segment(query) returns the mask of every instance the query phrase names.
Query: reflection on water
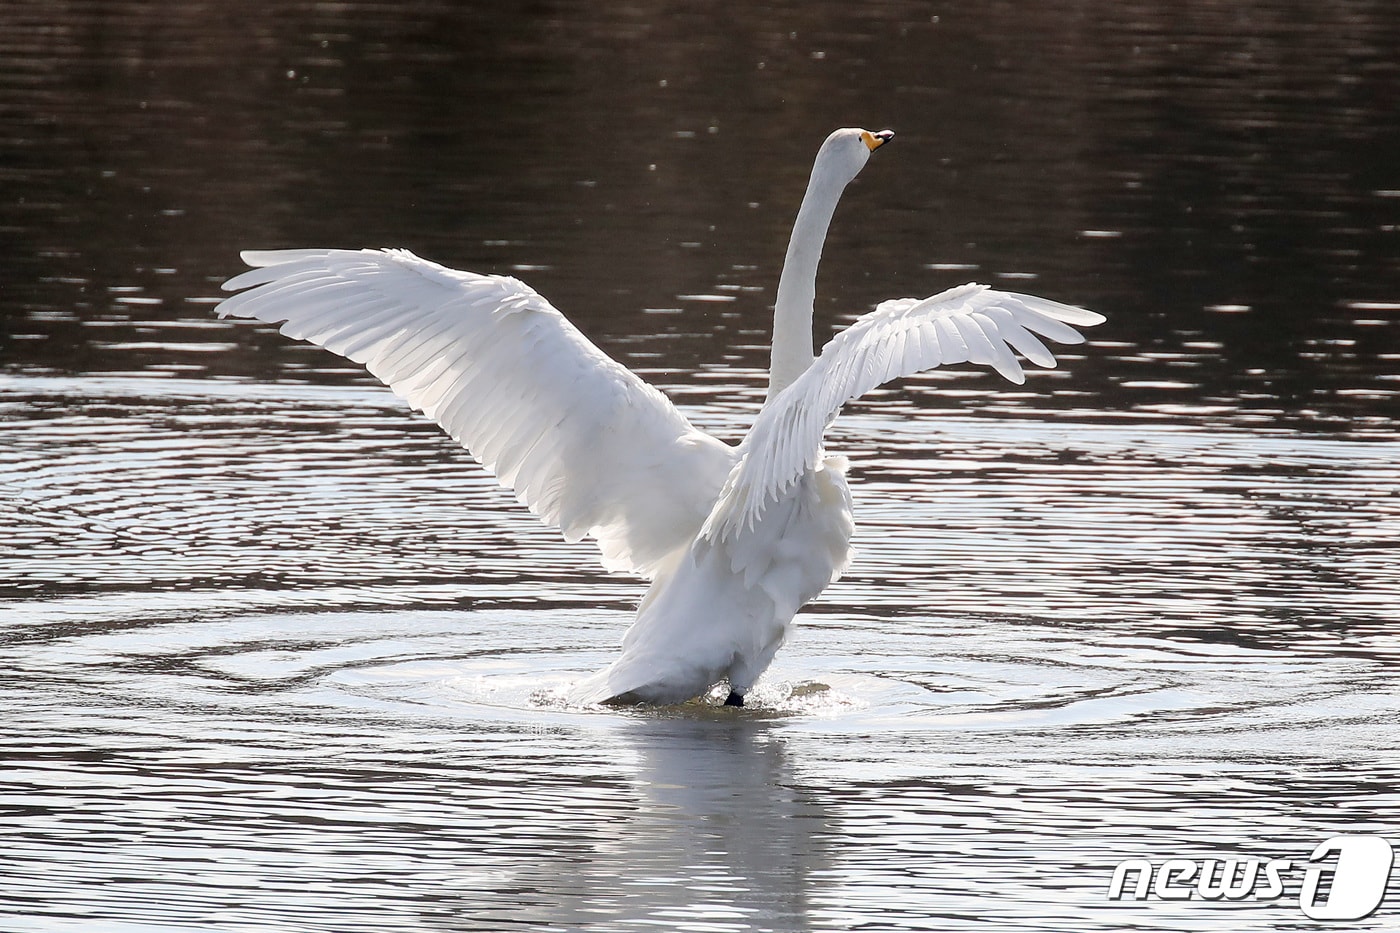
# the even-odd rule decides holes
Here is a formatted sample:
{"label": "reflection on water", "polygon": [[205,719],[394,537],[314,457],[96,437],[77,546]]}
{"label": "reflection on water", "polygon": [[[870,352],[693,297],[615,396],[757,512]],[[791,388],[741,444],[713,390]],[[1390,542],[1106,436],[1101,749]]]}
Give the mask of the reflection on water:
{"label": "reflection on water", "polygon": [[[1396,249],[1400,7],[1380,2],[1031,5],[887,3],[703,7],[281,4],[164,5],[0,6],[0,642],[3,646],[0,925],[9,930],[806,930],[811,929],[1306,930],[1295,875],[1279,902],[1108,901],[1112,867],[1123,858],[1305,858],[1318,841],[1344,831],[1398,837],[1400,441],[1400,263]],[[737,440],[759,404],[776,270],[816,142],[838,123],[894,126],[900,138],[848,193],[825,253],[818,328],[837,327],[876,301],[979,279],[1108,312],[1092,342],[1017,388],[977,372],[936,372],[874,395],[836,425],[831,447],[851,456],[859,528],[852,572],[813,606],[744,711],[707,706],[621,711],[569,707],[565,687],[610,660],[641,587],[538,524],[435,429],[344,363],[254,327],[210,319],[211,298],[245,246],[401,245],[461,267],[520,274],[717,435]],[[1389,928],[1400,891],[1386,905],[1356,930]]]}
{"label": "reflection on water", "polygon": [[253,927],[268,917],[313,928],[630,928],[639,922],[683,929],[921,928],[934,916],[953,928],[989,917],[1037,928],[1265,929],[1296,916],[1297,885],[1279,905],[1109,904],[1102,891],[1121,857],[1302,857],[1334,832],[1392,832],[1398,692],[1394,691],[1398,443],[1143,423],[1087,423],[1050,412],[1009,420],[952,418],[890,402],[844,423],[839,441],[854,454],[861,553],[851,573],[816,605],[743,711],[701,705],[635,713],[568,707],[566,686],[609,660],[641,586],[594,570],[588,547],[567,547],[382,390],[160,380],[15,378],[3,385],[14,404],[0,476],[14,538],[0,565],[15,586],[5,629],[13,666],[0,691],[15,723],[4,739],[14,859],[1,869],[11,914],[73,919]]}
{"label": "reflection on water", "polygon": [[[268,917],[321,929],[494,928],[507,921],[620,930],[642,921],[698,931],[721,923],[758,928],[920,926],[931,917],[999,919],[1042,926],[1263,929],[1293,917],[1283,906],[1241,912],[1193,904],[1105,905],[1100,892],[1118,858],[1225,853],[1300,858],[1316,839],[1339,828],[1386,833],[1394,786],[1381,784],[1390,748],[1377,744],[1377,727],[1400,712],[1377,663],[1240,648],[1207,648],[1109,631],[1090,641],[1049,622],[980,620],[976,632],[924,635],[931,662],[859,674],[909,641],[881,631],[852,656],[864,620],[833,618],[805,633],[778,678],[821,676],[867,702],[863,708],[778,698],[778,715],[705,708],[629,713],[563,709],[533,700],[537,683],[598,654],[601,626],[614,633],[621,614],[533,610],[276,614],[86,625],[80,633],[28,641],[22,691],[6,682],[6,706],[28,713],[3,742],[24,760],[7,772],[15,824],[7,844],[6,895],[41,916],[248,926]],[[63,736],[45,735],[55,707],[69,719]]]}

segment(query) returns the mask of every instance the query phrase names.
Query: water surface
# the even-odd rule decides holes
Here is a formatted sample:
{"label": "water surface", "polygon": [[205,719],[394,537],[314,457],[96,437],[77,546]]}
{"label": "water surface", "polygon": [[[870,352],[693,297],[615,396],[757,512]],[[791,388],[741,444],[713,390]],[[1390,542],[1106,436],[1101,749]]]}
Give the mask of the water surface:
{"label": "water surface", "polygon": [[[13,930],[950,930],[1316,930],[1298,908],[1300,871],[1278,901],[1109,901],[1108,882],[1120,859],[1294,858],[1337,833],[1378,833],[1398,843],[1400,600],[1400,310],[1397,13],[1392,3],[1084,4],[1050,11],[1013,4],[815,3],[711,12],[707,6],[267,4],[0,8],[0,530],[0,709],[5,711],[0,925]],[[772,290],[815,145],[841,123],[897,129],[837,213],[819,285],[819,337],[886,297],[930,293],[972,278],[1108,313],[1087,344],[1017,388],[974,370],[940,371],[879,391],[838,421],[829,443],[853,460],[858,561],[813,607],[743,711],[707,705],[620,711],[568,706],[563,690],[610,659],[643,588],[541,526],[443,434],[343,360],[209,312],[242,247],[400,245],[456,266],[521,275],[610,353],[667,390],[700,426],[737,441],[761,402]],[[1400,898],[1394,881],[1386,904],[1348,929],[1391,929]]]}

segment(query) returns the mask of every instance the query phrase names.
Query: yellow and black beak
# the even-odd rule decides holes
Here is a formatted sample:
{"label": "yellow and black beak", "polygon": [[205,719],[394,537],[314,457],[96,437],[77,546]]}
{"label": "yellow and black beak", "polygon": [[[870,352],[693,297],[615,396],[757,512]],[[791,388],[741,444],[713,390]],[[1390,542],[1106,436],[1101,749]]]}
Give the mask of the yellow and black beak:
{"label": "yellow and black beak", "polygon": [[891,140],[894,136],[894,131],[886,129],[876,132],[862,131],[862,139],[872,152]]}

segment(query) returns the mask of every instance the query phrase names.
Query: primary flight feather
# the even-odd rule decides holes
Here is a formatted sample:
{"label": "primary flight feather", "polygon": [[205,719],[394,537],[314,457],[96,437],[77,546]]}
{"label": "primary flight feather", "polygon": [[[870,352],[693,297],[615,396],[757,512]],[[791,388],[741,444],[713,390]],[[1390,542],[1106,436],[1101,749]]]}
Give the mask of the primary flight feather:
{"label": "primary flight feather", "polygon": [[820,148],[790,241],[778,288],[768,397],[747,436],[736,449],[696,429],[664,395],[599,350],[537,292],[512,277],[455,271],[402,250],[305,249],[243,252],[252,269],[225,282],[225,290],[247,289],[219,304],[219,315],[256,318],[359,363],[460,442],[534,513],[573,540],[592,537],[607,569],[634,572],[652,581],[614,663],[574,687],[574,700],[671,703],[694,698],[720,682],[729,684],[728,703],[737,705],[770,663],[798,609],[841,575],[850,559],[851,506],[843,458],[825,456],[823,434],[847,402],[892,379],[952,363],[986,364],[1017,384],[1025,378],[1015,352],[1040,367],[1056,365],[1042,338],[1069,345],[1083,340],[1074,327],[1101,323],[1103,316],[1076,307],[969,283],[928,298],[884,301],[813,354],[812,321],[816,271],[827,230],[841,192],[892,133],[843,128],[831,134]]}

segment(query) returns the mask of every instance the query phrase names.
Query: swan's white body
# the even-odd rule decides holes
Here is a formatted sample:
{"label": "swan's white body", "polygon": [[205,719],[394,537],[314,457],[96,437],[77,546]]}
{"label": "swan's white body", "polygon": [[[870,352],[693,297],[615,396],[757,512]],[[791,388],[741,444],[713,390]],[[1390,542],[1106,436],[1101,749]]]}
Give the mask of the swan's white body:
{"label": "swan's white body", "polygon": [[399,250],[291,250],[243,253],[252,269],[225,283],[226,290],[254,287],[221,303],[219,313],[282,323],[281,331],[362,363],[399,395],[445,428],[543,520],[560,528],[568,539],[594,538],[607,569],[629,571],[653,580],[615,662],[575,687],[576,701],[681,702],[727,680],[737,703],[769,665],[797,611],[840,575],[849,562],[852,514],[843,458],[825,456],[821,435],[846,402],[891,379],[950,362],[988,363],[1015,383],[1025,379],[1012,348],[1040,366],[1054,366],[1055,359],[1034,334],[1067,344],[1083,340],[1069,324],[1096,325],[1101,315],[1053,302],[966,284],[926,299],[888,300],[844,330],[814,358],[811,337],[815,276],[823,242],[840,193],[889,134],[850,129],[833,132],[819,151],[779,282],[768,399],[746,438],[736,449],[694,428],[666,397],[599,351],[539,294],[514,278],[455,271]]}

